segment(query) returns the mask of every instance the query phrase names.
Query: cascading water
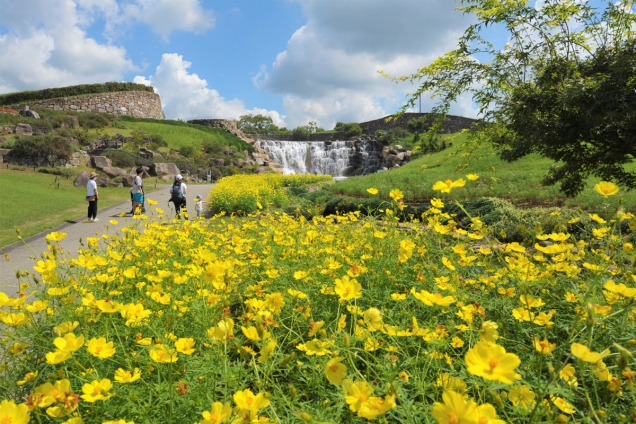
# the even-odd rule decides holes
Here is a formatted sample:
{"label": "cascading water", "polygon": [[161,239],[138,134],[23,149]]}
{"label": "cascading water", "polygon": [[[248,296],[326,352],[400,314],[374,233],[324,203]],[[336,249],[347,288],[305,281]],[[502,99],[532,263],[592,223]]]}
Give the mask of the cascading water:
{"label": "cascading water", "polygon": [[354,143],[350,141],[312,142],[265,140],[258,140],[259,147],[266,151],[271,159],[282,166],[284,174],[328,174],[335,177],[344,175],[345,170],[350,164],[352,155],[355,151]]}

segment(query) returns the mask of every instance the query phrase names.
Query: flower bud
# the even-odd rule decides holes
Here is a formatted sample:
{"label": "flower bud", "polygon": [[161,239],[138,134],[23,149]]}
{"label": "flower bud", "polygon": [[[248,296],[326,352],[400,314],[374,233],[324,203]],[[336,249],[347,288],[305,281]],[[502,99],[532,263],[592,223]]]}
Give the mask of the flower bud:
{"label": "flower bud", "polygon": [[569,417],[568,416],[563,414],[559,414],[556,418],[557,423],[564,424],[562,423],[566,423],[569,421]]}

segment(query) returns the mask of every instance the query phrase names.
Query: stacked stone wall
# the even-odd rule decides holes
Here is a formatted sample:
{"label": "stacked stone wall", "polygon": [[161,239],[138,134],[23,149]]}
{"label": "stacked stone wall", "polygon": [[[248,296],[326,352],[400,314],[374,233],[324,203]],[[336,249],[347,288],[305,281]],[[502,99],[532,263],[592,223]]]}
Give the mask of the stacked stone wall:
{"label": "stacked stone wall", "polygon": [[108,113],[118,116],[130,116],[142,118],[164,119],[160,98],[158,94],[149,92],[139,91],[129,91],[127,92],[114,92],[45,100],[17,105],[8,106],[9,108],[23,111],[29,109],[36,107],[64,111]]}

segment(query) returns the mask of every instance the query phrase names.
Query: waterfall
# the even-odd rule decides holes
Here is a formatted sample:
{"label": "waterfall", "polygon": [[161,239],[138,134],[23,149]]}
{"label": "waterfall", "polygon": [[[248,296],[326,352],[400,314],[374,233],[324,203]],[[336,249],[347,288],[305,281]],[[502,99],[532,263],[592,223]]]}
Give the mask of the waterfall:
{"label": "waterfall", "polygon": [[268,140],[259,140],[258,144],[261,149],[265,150],[270,158],[282,166],[284,174],[316,174],[331,175],[335,177],[343,176],[346,170],[351,164],[351,159],[355,152],[355,146],[352,141],[312,142]]}

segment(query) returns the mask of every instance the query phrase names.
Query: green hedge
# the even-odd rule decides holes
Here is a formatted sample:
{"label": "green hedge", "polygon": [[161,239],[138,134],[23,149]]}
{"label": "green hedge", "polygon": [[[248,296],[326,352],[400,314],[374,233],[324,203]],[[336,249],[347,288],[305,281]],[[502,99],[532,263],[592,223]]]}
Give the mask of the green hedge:
{"label": "green hedge", "polygon": [[101,84],[87,84],[64,87],[44,89],[42,90],[11,93],[0,95],[0,106],[39,101],[56,98],[71,97],[89,94],[95,94],[112,92],[135,91],[140,91],[155,92],[152,87],[141,84],[126,82],[108,82]]}

